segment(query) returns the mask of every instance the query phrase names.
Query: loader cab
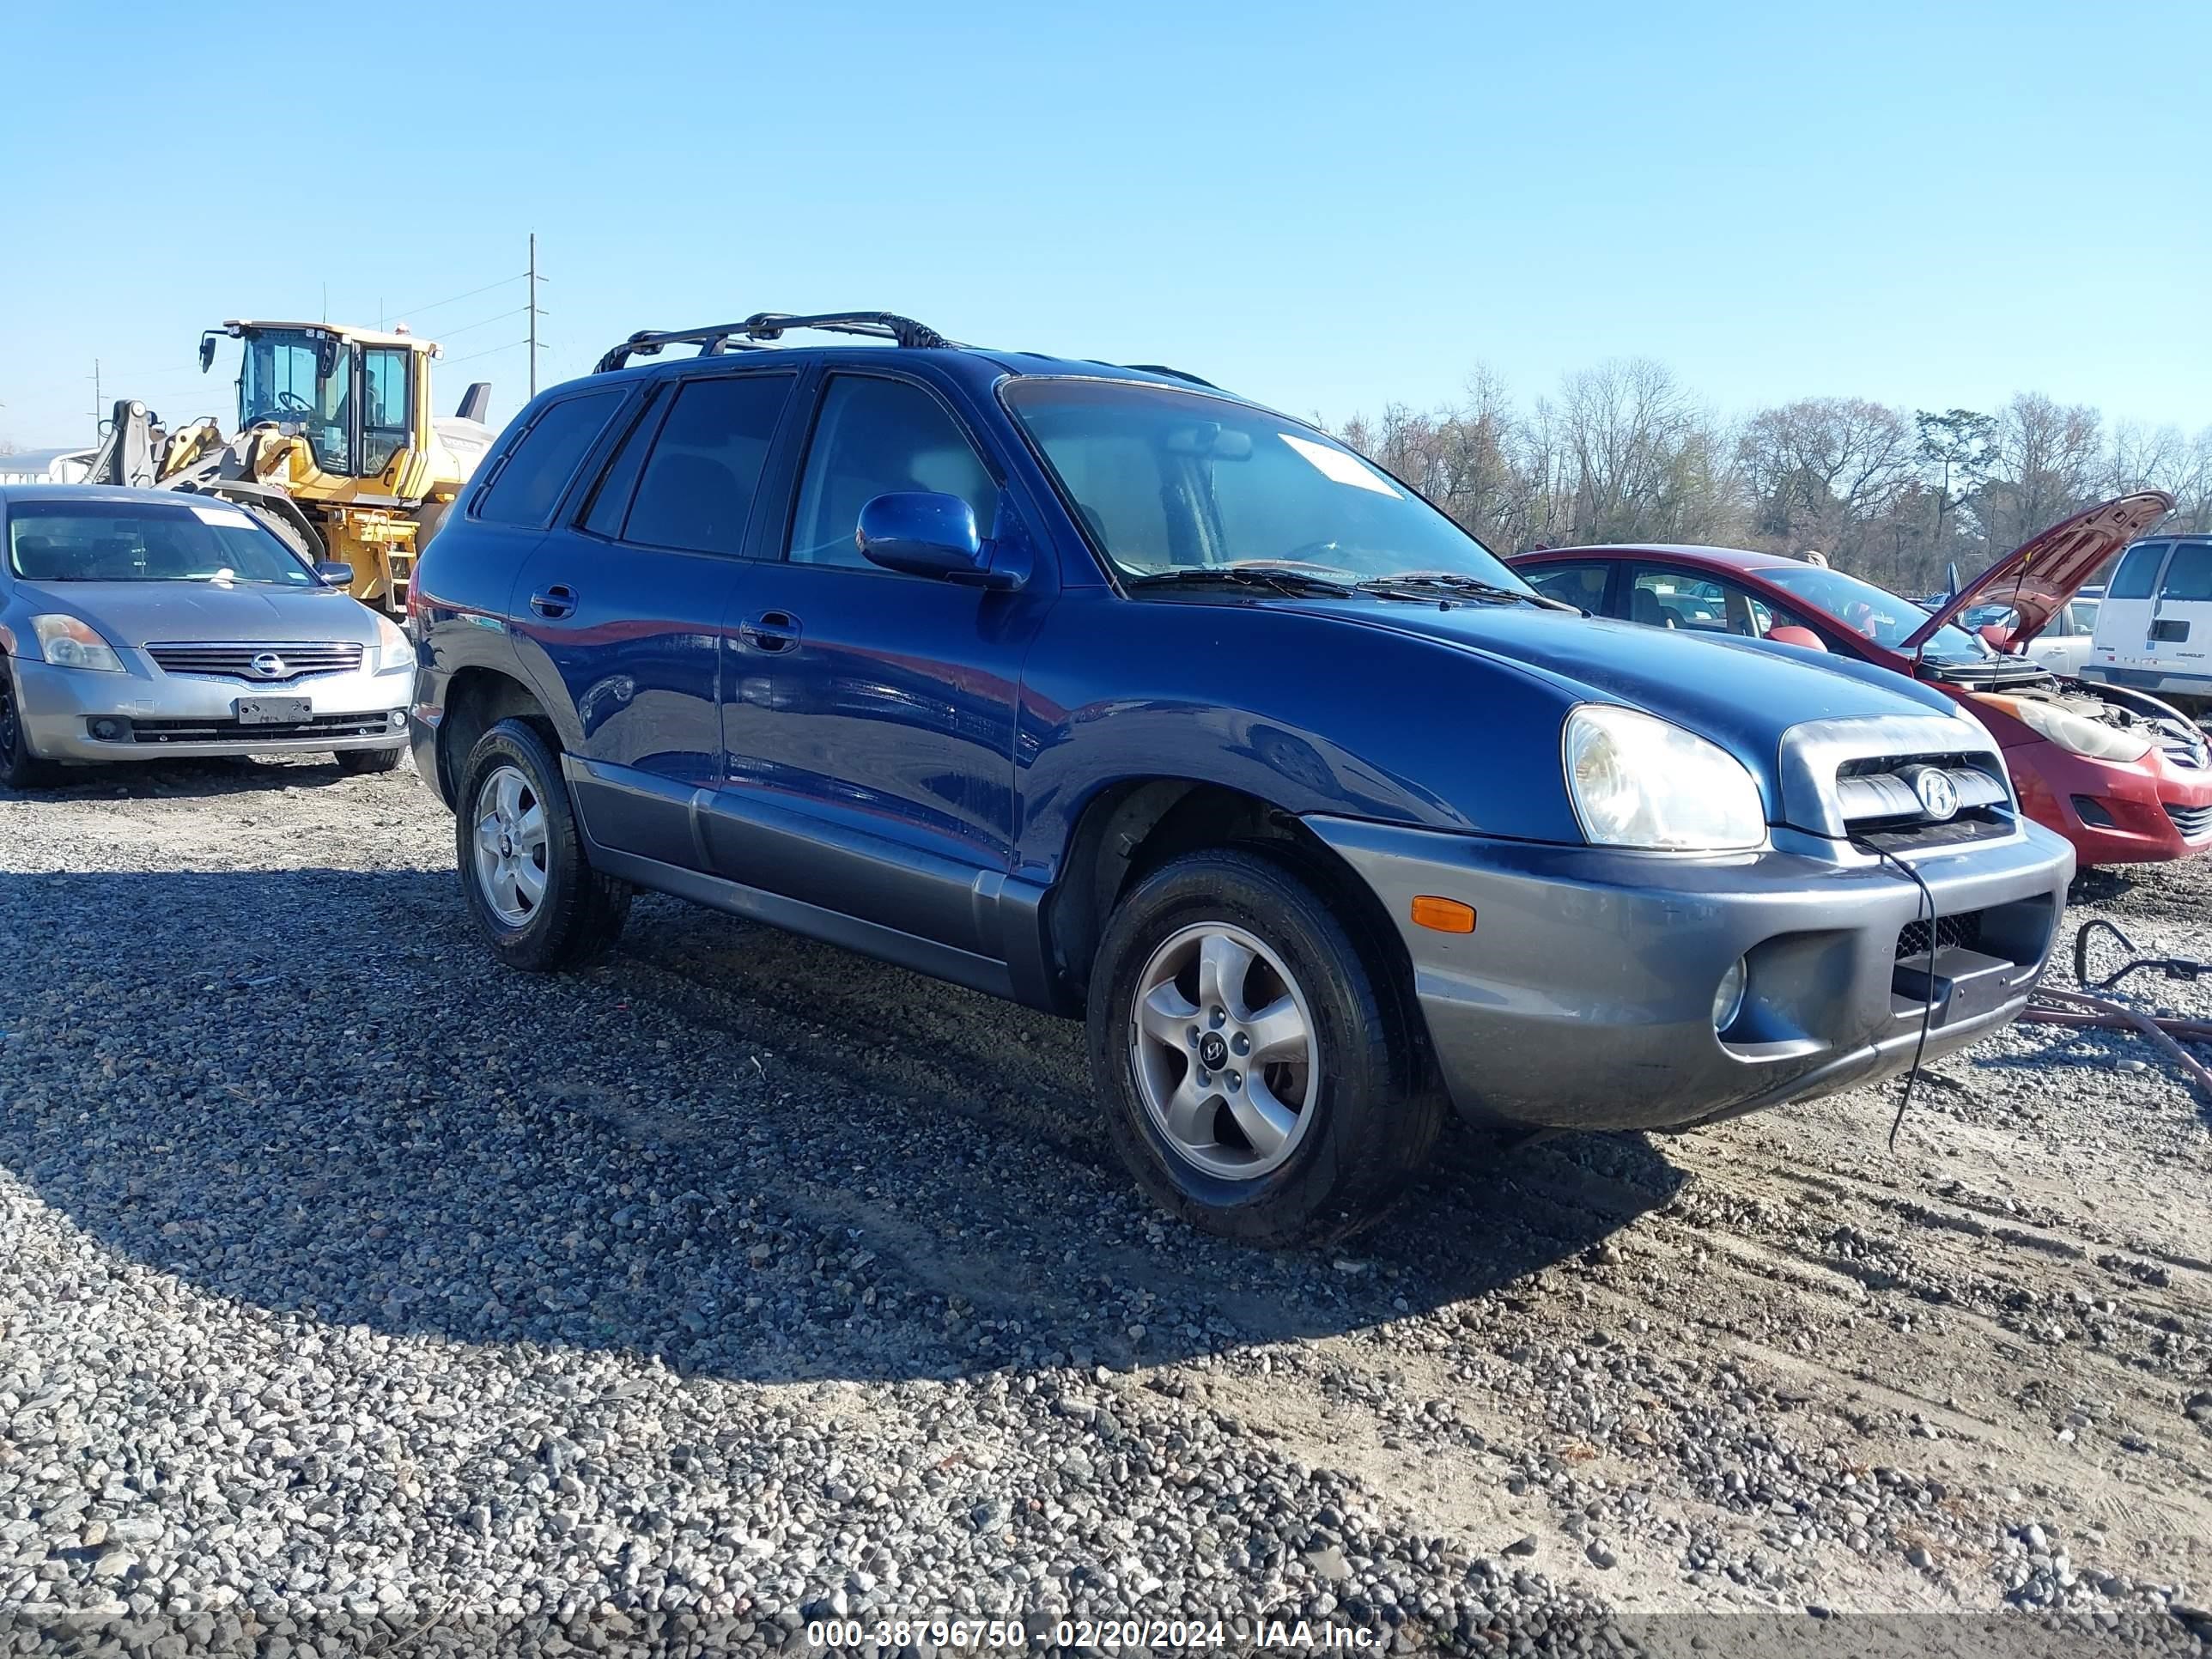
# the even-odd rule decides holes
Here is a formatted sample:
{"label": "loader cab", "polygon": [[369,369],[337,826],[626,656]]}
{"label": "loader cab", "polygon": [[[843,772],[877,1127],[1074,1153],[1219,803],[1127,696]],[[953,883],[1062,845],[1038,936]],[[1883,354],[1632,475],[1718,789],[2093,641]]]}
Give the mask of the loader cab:
{"label": "loader cab", "polygon": [[[233,322],[220,331],[240,340],[243,348],[238,381],[238,429],[243,432],[259,423],[275,423],[299,434],[309,447],[317,471],[334,478],[374,478],[388,474],[404,451],[427,449],[429,441],[428,379],[422,361],[436,349],[427,341],[306,324]],[[211,364],[219,331],[210,331],[201,343],[203,370]]]}

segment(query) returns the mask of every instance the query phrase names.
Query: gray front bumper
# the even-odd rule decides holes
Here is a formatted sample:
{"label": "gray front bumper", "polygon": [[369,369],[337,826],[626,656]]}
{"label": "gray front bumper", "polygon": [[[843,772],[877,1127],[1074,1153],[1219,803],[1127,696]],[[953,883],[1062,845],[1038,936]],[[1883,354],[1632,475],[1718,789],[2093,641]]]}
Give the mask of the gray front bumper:
{"label": "gray front bumper", "polygon": [[[406,706],[414,677],[403,672],[380,675],[360,670],[260,687],[223,678],[165,675],[137,651],[125,651],[125,672],[89,672],[15,659],[0,667],[14,671],[24,727],[33,755],[43,759],[106,762],[290,752],[331,752],[392,747],[406,740],[405,726],[394,721]],[[238,728],[230,720],[236,698],[258,696],[309,698],[315,724],[307,730]],[[155,740],[160,722],[218,722],[228,728],[212,740],[181,740],[166,734]],[[90,721],[103,715],[133,723],[132,729],[115,741],[92,737]],[[143,738],[137,733],[138,721],[149,726]]]}
{"label": "gray front bumper", "polygon": [[[1412,959],[1417,993],[1443,1079],[1459,1110],[1478,1122],[1527,1128],[1659,1128],[1686,1126],[1875,1081],[1908,1066],[1921,1030],[1923,1003],[1899,993],[1899,933],[1925,907],[1910,879],[1871,859],[1847,863],[1786,850],[1700,858],[1500,841],[1317,817],[1305,822],[1366,879],[1395,923]],[[2075,860],[2063,839],[2029,823],[2017,836],[1913,858],[1942,915],[1981,912],[1979,945],[1940,954],[1933,967],[1954,988],[1928,1034],[1928,1056],[1947,1054],[2016,1018],[2050,951]],[[1477,911],[1471,933],[1435,933],[1408,919],[1418,895],[1457,898]],[[1749,963],[1746,1010],[1723,1041],[1711,1024],[1715,989],[1739,957]]]}

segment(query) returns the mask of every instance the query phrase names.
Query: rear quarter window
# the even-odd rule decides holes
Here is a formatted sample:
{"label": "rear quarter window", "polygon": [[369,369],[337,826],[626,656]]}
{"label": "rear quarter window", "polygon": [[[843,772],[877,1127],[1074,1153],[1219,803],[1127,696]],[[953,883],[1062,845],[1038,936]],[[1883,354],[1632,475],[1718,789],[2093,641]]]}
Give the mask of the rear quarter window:
{"label": "rear quarter window", "polygon": [[473,516],[484,522],[540,528],[547,522],[579,463],[600,434],[624,398],[623,389],[609,388],[563,399],[546,406],[495,463],[493,475],[477,499]]}

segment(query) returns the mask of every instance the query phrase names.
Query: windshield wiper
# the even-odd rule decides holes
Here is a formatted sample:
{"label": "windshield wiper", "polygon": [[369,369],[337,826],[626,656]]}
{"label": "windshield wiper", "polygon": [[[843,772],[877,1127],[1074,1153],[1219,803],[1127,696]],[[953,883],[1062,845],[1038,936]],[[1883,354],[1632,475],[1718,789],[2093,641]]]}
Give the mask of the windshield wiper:
{"label": "windshield wiper", "polygon": [[1430,599],[1441,595],[1528,604],[1581,615],[1580,608],[1536,592],[1508,587],[1474,577],[1450,572],[1410,572],[1391,576],[1366,579],[1357,584],[1358,591],[1384,598]]}
{"label": "windshield wiper", "polygon": [[1129,578],[1127,585],[1133,589],[1176,586],[1225,586],[1266,588],[1292,597],[1326,596],[1351,597],[1356,590],[1352,583],[1319,575],[1294,566],[1274,566],[1250,562],[1230,565],[1186,567]]}

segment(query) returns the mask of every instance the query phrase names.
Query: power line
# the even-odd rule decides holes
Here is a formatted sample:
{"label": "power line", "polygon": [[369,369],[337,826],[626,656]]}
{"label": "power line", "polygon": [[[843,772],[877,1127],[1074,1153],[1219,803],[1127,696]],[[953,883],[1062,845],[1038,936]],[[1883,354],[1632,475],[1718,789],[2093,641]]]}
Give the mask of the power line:
{"label": "power line", "polygon": [[525,280],[526,273],[517,273],[508,277],[498,280],[478,288],[428,305],[398,308],[386,314],[404,318],[411,314],[419,314],[471,298],[520,280]]}
{"label": "power line", "polygon": [[457,335],[525,314],[529,307],[514,309],[471,324],[451,329],[441,329],[437,332],[441,340],[451,338]]}
{"label": "power line", "polygon": [[533,342],[526,338],[507,343],[502,345],[472,353],[464,356],[452,360],[453,365],[468,362],[486,356],[531,345]]}

